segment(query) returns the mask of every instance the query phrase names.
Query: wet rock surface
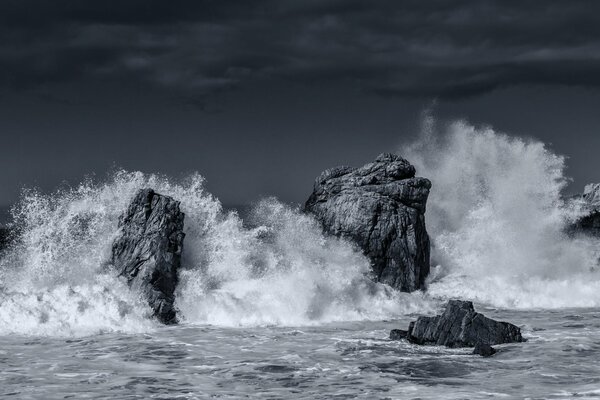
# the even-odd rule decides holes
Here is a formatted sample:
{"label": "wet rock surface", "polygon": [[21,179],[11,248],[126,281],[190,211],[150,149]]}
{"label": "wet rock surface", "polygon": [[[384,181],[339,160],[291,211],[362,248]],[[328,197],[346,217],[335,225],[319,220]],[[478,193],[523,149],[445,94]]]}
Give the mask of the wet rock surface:
{"label": "wet rock surface", "polygon": [[132,287],[140,291],[147,300],[155,316],[162,322],[168,324],[176,322],[176,313],[173,305],[174,301],[174,293],[177,283],[177,272],[180,266],[184,235],[183,231],[184,219],[184,213],[180,211],[180,203],[173,198],[155,193],[152,189],[143,189],[138,192],[119,222],[119,235],[113,244],[111,262],[120,275],[124,276]]}
{"label": "wet rock surface", "polygon": [[359,168],[339,167],[326,170],[316,179],[313,192],[305,204],[305,211],[312,213],[321,223],[326,232],[349,239],[357,243],[371,261],[374,280],[388,284],[393,287],[408,292],[423,288],[425,280],[430,268],[430,244],[425,225],[425,217],[426,203],[431,185],[428,179],[415,177],[415,169],[408,161],[397,155],[391,154],[380,154],[374,162]]}

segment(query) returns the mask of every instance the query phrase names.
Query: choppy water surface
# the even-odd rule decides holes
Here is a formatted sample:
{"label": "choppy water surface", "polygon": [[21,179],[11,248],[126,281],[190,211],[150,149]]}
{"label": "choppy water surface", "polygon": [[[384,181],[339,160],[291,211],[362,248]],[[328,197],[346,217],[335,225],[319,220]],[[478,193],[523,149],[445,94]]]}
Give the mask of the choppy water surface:
{"label": "choppy water surface", "polygon": [[363,398],[367,399],[424,398],[462,399],[489,398],[600,398],[600,310],[574,309],[555,311],[497,311],[479,308],[489,316],[512,321],[522,326],[529,342],[499,346],[500,352],[490,359],[471,355],[468,349],[448,349],[436,347],[423,347],[387,340],[389,329],[406,326],[411,317],[396,321],[334,323],[321,326],[293,328],[285,327],[230,328],[186,325],[171,327],[158,327],[145,334],[105,334],[69,339],[4,336],[0,338],[0,392],[3,397],[46,399],[79,398],[183,398]]}

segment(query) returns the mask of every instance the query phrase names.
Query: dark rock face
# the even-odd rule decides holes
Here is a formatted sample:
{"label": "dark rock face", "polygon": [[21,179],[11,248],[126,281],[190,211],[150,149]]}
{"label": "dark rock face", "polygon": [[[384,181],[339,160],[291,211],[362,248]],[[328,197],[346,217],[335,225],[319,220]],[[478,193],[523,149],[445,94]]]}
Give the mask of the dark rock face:
{"label": "dark rock face", "polygon": [[417,344],[443,345],[449,347],[472,347],[480,344],[491,345],[524,341],[519,328],[512,324],[505,322],[499,322],[486,317],[474,310],[472,303],[468,301],[450,300],[443,314],[432,317],[421,317],[410,323],[408,331],[408,340]]}
{"label": "dark rock face", "polygon": [[305,204],[305,210],[315,215],[328,233],[348,238],[357,243],[372,262],[374,279],[394,287],[409,292],[423,288],[425,279],[430,269],[430,247],[429,238],[426,230],[424,213],[431,184],[428,179],[415,177],[415,168],[406,160],[399,156],[391,154],[381,154],[374,162],[359,168],[341,167],[326,170],[316,179],[313,192]]}
{"label": "dark rock face", "polygon": [[472,354],[476,355],[480,355],[484,357],[489,357],[495,354],[496,350],[488,344],[487,344],[480,343],[476,344]]}
{"label": "dark rock face", "polygon": [[126,277],[130,285],[141,291],[147,300],[155,315],[160,321],[167,324],[176,322],[176,313],[173,305],[174,301],[174,293],[177,283],[177,272],[180,266],[184,235],[183,231],[184,215],[180,210],[180,203],[170,197],[157,194],[151,189],[143,189],[138,192],[119,222],[120,234],[113,244],[112,251],[112,264],[122,276]]}

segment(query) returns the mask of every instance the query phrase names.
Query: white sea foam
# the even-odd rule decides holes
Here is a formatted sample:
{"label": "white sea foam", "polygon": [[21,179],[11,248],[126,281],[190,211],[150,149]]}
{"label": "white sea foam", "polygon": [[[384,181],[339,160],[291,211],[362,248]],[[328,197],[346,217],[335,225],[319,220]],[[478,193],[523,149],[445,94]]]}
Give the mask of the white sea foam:
{"label": "white sea foam", "polygon": [[194,175],[178,183],[159,176],[120,171],[104,184],[85,182],[78,187],[47,195],[28,190],[14,212],[21,239],[0,259],[0,333],[76,335],[104,331],[140,332],[152,328],[148,307],[107,265],[111,246],[117,231],[118,219],[137,190],[144,187],[152,187],[158,192],[178,199],[185,214],[185,239],[180,282],[176,299],[180,319],[184,322],[233,326],[262,325],[302,325],[344,320],[380,319],[431,308],[423,296],[400,294],[383,285],[370,282],[364,275],[369,269],[369,261],[348,242],[325,236],[312,218],[273,199],[266,199],[257,205],[250,219],[254,228],[246,228],[236,212],[224,212],[220,203],[204,190],[202,176]]}
{"label": "white sea foam", "polygon": [[564,201],[561,194],[567,183],[564,173],[565,158],[555,154],[537,140],[512,137],[495,131],[490,127],[477,128],[463,121],[454,122],[440,131],[436,129],[435,122],[431,116],[426,116],[422,136],[417,142],[403,148],[400,152],[415,165],[419,175],[431,178],[433,186],[428,203],[426,218],[428,232],[432,238],[432,262],[439,264],[430,278],[429,293],[434,296],[468,298],[500,307],[541,308],[600,306],[600,275],[597,271],[597,264],[599,244],[596,240],[567,237],[564,233],[564,226],[576,217],[576,210]]}
{"label": "white sea foam", "polygon": [[190,239],[185,245],[195,247],[198,242],[208,244],[210,257],[204,265],[195,265],[179,274],[182,280],[177,297],[177,304],[183,318],[188,321],[232,326],[247,325],[301,325],[346,320],[381,319],[432,308],[422,295],[409,295],[396,292],[383,285],[373,283],[365,276],[370,267],[367,259],[351,244],[342,240],[324,235],[314,219],[273,199],[265,199],[255,207],[250,220],[256,228],[245,229],[236,214],[231,214],[215,223],[207,235]]}

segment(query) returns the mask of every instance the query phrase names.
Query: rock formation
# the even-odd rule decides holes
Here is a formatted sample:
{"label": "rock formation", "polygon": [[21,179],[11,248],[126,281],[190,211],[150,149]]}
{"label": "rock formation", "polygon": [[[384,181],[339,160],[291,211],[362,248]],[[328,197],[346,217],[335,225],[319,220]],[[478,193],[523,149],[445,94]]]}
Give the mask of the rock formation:
{"label": "rock formation", "polygon": [[[456,300],[450,300],[443,314],[432,317],[421,317],[410,323],[405,337],[411,342],[417,344],[443,345],[449,347],[474,347],[480,345],[491,345],[524,341],[519,328],[511,323],[501,322],[488,318],[474,310],[472,302]],[[480,347],[480,352],[490,352],[486,347]]]}
{"label": "rock formation", "polygon": [[425,279],[429,272],[430,252],[429,238],[425,226],[425,212],[427,199],[431,185],[428,179],[415,177],[415,168],[406,160],[394,154],[380,154],[374,162],[359,168],[339,167],[326,170],[316,179],[313,192],[305,204],[305,211],[312,213],[322,224],[326,232],[350,239],[357,243],[371,260],[374,278],[393,287],[409,292],[423,288]]}
{"label": "rock formation", "polygon": [[162,322],[167,324],[176,322],[176,313],[173,305],[174,301],[174,291],[177,284],[177,272],[180,265],[184,235],[183,231],[184,215],[180,210],[180,203],[170,197],[158,194],[151,189],[143,189],[138,192],[120,220],[119,225],[120,230],[118,238],[113,242],[111,263],[122,276],[126,277],[130,286],[140,291],[146,299],[156,317]]}

